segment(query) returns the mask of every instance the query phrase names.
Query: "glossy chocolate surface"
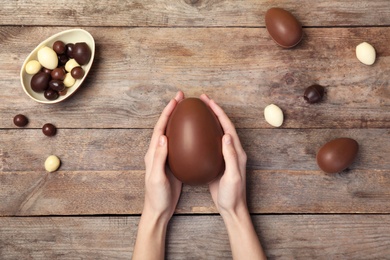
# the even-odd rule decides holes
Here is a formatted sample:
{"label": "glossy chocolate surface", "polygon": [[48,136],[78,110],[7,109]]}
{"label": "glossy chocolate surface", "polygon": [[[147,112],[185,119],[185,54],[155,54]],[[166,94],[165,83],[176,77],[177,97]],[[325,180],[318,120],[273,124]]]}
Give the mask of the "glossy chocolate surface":
{"label": "glossy chocolate surface", "polygon": [[266,12],[265,17],[265,22],[267,30],[270,35],[275,42],[279,45],[284,48],[291,48],[297,45],[301,40],[303,36],[303,32],[302,27],[299,21],[289,12],[281,8],[271,8]]}
{"label": "glossy chocolate surface", "polygon": [[57,130],[55,126],[52,124],[48,123],[44,125],[43,124],[42,130],[43,134],[47,136],[53,136],[55,135]]}
{"label": "glossy chocolate surface", "polygon": [[42,71],[36,74],[31,78],[31,82],[30,82],[32,90],[36,92],[42,92],[46,90],[49,86],[49,82],[51,77],[50,74],[51,73],[46,73]]}
{"label": "glossy chocolate surface", "polygon": [[19,127],[23,127],[27,125],[28,123],[28,118],[25,116],[21,114],[19,114],[15,116],[13,120],[14,124]]}
{"label": "glossy chocolate surface", "polygon": [[88,45],[84,42],[79,42],[74,45],[72,55],[73,53],[73,57],[77,62],[78,64],[83,65],[87,64],[88,63],[90,59],[92,54],[91,50]]}
{"label": "glossy chocolate surface", "polygon": [[325,91],[324,87],[323,87],[319,85],[314,85],[307,87],[304,93],[304,99],[309,103],[316,103],[321,101],[324,95]]}
{"label": "glossy chocolate surface", "polygon": [[79,66],[75,67],[71,70],[71,76],[75,79],[79,79],[83,78],[83,77],[85,73],[85,71]]}
{"label": "glossy chocolate surface", "polygon": [[217,118],[208,106],[204,102],[197,98],[187,98],[179,103],[172,113],[168,122],[166,133],[168,140],[168,164],[173,174],[181,181],[186,184],[197,185],[209,183],[224,171],[224,162],[222,152],[222,141],[223,131]]}
{"label": "glossy chocolate surface", "polygon": [[358,153],[359,147],[358,143],[354,139],[348,138],[337,138],[327,143],[320,148],[318,152],[316,157],[318,166],[326,173],[337,173],[342,171],[349,167],[353,162]]}

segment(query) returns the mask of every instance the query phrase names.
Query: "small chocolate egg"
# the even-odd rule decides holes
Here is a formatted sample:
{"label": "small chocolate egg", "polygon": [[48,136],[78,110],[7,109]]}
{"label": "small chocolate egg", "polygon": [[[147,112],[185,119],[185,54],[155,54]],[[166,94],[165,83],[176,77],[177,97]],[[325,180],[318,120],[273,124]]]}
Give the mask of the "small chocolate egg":
{"label": "small chocolate egg", "polygon": [[43,124],[42,130],[43,134],[47,136],[54,136],[56,134],[57,128],[52,124],[48,123],[44,125]]}
{"label": "small chocolate egg", "polygon": [[66,44],[66,50],[65,52],[68,58],[71,59],[73,58],[73,53],[74,45],[73,43],[70,43]]}
{"label": "small chocolate egg", "polygon": [[85,73],[85,71],[79,66],[75,67],[71,70],[71,76],[75,79],[79,79],[83,78],[83,77]]}
{"label": "small chocolate egg", "polygon": [[197,98],[187,98],[178,103],[171,115],[167,124],[166,135],[168,139],[168,165],[175,177],[186,184],[193,185],[197,185],[209,183],[216,178],[219,174],[223,173],[225,165],[222,153],[222,143],[223,131],[217,118],[210,108],[201,100]]}
{"label": "small chocolate egg", "polygon": [[59,41],[57,41],[53,43],[53,50],[59,55],[63,54],[64,52],[65,54],[66,48],[66,47],[64,43],[65,42]]}
{"label": "small chocolate egg", "polygon": [[340,172],[344,170],[352,164],[358,152],[359,146],[356,140],[349,138],[337,138],[327,143],[320,148],[317,154],[316,158],[318,166],[326,173],[336,173]]}
{"label": "small chocolate egg", "polygon": [[289,12],[281,8],[271,8],[266,12],[265,17],[265,22],[267,30],[273,40],[280,46],[284,48],[291,48],[297,45],[301,40],[303,36],[303,32],[302,27],[299,21]]}
{"label": "small chocolate egg", "polygon": [[52,72],[51,70],[51,75],[52,79],[60,80],[64,80],[66,73],[64,68],[62,67],[57,67],[59,68],[55,68]]}
{"label": "small chocolate egg", "polygon": [[74,45],[72,54],[73,54],[74,59],[76,60],[78,64],[83,65],[87,64],[89,61],[91,57],[92,53],[87,43],[83,42],[79,42]]}
{"label": "small chocolate egg", "polygon": [[31,79],[30,86],[31,84],[31,89],[36,92],[42,92],[46,90],[49,87],[50,75],[49,73],[46,73],[42,71],[34,75]]}
{"label": "small chocolate egg", "polygon": [[28,123],[28,118],[25,116],[21,114],[19,114],[15,116],[13,120],[14,124],[19,127],[23,127],[27,125]]}
{"label": "small chocolate egg", "polygon": [[304,93],[304,99],[309,103],[316,103],[321,101],[324,95],[325,90],[323,89],[325,88],[319,85],[312,85],[307,88],[306,89]]}
{"label": "small chocolate egg", "polygon": [[49,100],[56,100],[59,96],[58,92],[50,88],[49,87],[46,91],[45,89],[44,96],[45,98]]}
{"label": "small chocolate egg", "polygon": [[65,86],[62,80],[58,80],[54,79],[49,82],[49,87],[54,90],[57,91],[63,91],[65,88]]}

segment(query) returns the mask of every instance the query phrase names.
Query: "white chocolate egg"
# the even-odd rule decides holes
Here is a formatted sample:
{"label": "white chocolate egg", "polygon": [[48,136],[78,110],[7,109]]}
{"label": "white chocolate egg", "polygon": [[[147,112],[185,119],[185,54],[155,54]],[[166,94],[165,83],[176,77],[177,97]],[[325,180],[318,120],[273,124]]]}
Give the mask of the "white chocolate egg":
{"label": "white chocolate egg", "polygon": [[363,42],[356,46],[356,56],[360,62],[361,62],[366,65],[372,65],[375,61],[376,57],[376,53],[374,47],[370,44],[366,42]]}
{"label": "white chocolate egg", "polygon": [[66,62],[65,66],[65,70],[68,72],[72,72],[70,71],[75,67],[76,67],[80,66],[75,59],[70,59]]}
{"label": "white chocolate egg", "polygon": [[27,63],[25,68],[27,73],[31,75],[33,75],[37,73],[41,70],[42,67],[40,63],[36,60],[32,60]]}
{"label": "white chocolate egg", "polygon": [[75,83],[76,80],[71,76],[71,73],[67,73],[65,76],[65,77],[63,81],[64,85],[67,87],[72,87]]}
{"label": "white chocolate egg", "polygon": [[60,160],[57,156],[53,155],[51,155],[46,159],[45,163],[45,167],[46,171],[50,172],[54,172],[55,171],[59,168],[60,164]]}
{"label": "white chocolate egg", "polygon": [[275,127],[280,127],[283,123],[284,118],[282,110],[277,106],[273,104],[269,104],[264,110],[264,115],[266,122]]}
{"label": "white chocolate egg", "polygon": [[45,46],[38,51],[37,55],[39,63],[44,67],[51,70],[55,69],[58,65],[58,59],[57,55],[54,50],[49,47]]}

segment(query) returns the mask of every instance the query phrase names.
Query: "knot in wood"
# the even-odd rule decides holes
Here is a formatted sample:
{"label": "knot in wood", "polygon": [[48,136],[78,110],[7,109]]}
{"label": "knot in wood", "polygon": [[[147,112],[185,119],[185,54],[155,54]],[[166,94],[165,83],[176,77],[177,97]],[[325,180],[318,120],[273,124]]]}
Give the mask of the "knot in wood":
{"label": "knot in wood", "polygon": [[189,5],[194,6],[200,6],[202,4],[202,0],[185,0],[183,1]]}

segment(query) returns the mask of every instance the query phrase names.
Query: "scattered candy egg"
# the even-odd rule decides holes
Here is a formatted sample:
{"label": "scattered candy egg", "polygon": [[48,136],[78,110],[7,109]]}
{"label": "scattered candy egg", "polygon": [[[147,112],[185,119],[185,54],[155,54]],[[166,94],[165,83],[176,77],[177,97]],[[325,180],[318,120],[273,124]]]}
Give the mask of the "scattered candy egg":
{"label": "scattered candy egg", "polygon": [[319,85],[312,85],[307,88],[306,89],[304,93],[304,99],[309,103],[316,103],[321,101],[324,95],[325,90],[324,87],[323,87]]}
{"label": "scattered candy egg", "polygon": [[284,48],[291,48],[297,45],[301,40],[303,36],[303,32],[302,27],[299,21],[289,12],[281,8],[271,8],[266,12],[265,17],[265,22],[267,30],[273,40],[280,46]]}
{"label": "scattered candy egg", "polygon": [[27,63],[25,69],[26,67],[26,72],[31,75],[38,73],[41,69],[42,67],[40,63],[36,60],[32,60]]}
{"label": "scattered candy egg", "polygon": [[51,70],[55,69],[58,65],[58,59],[57,55],[55,51],[49,47],[45,46],[39,50],[37,54],[39,63],[44,67]]}
{"label": "scattered candy egg", "polygon": [[356,46],[356,56],[359,61],[366,65],[370,65],[374,64],[376,57],[376,53],[374,47],[370,44],[366,42],[363,42]]}
{"label": "scattered candy egg", "polygon": [[57,156],[53,155],[50,155],[46,160],[44,166],[45,164],[45,167],[46,171],[50,172],[54,172],[55,171],[59,168],[60,164],[60,160]]}
{"label": "scattered candy egg", "polygon": [[266,122],[275,127],[280,127],[283,123],[284,118],[282,110],[277,106],[273,104],[269,104],[264,110],[264,115]]}
{"label": "scattered candy egg", "polygon": [[56,134],[57,128],[52,124],[48,123],[44,125],[43,124],[42,130],[43,134],[47,136],[54,136]]}
{"label": "scattered candy egg", "polygon": [[27,125],[28,123],[28,118],[25,116],[21,114],[19,114],[15,116],[13,120],[14,124],[19,127],[23,127]]}
{"label": "scattered candy egg", "polygon": [[217,118],[212,111],[204,102],[197,98],[187,98],[178,103],[171,115],[167,124],[166,135],[168,139],[168,165],[175,177],[186,184],[197,185],[209,183],[224,171],[224,161],[222,153],[222,143],[223,131]]}
{"label": "scattered candy egg", "polygon": [[317,154],[316,158],[318,166],[326,173],[335,173],[340,172],[344,170],[352,164],[358,152],[359,147],[358,143],[354,139],[348,138],[337,138],[327,143],[320,148]]}

